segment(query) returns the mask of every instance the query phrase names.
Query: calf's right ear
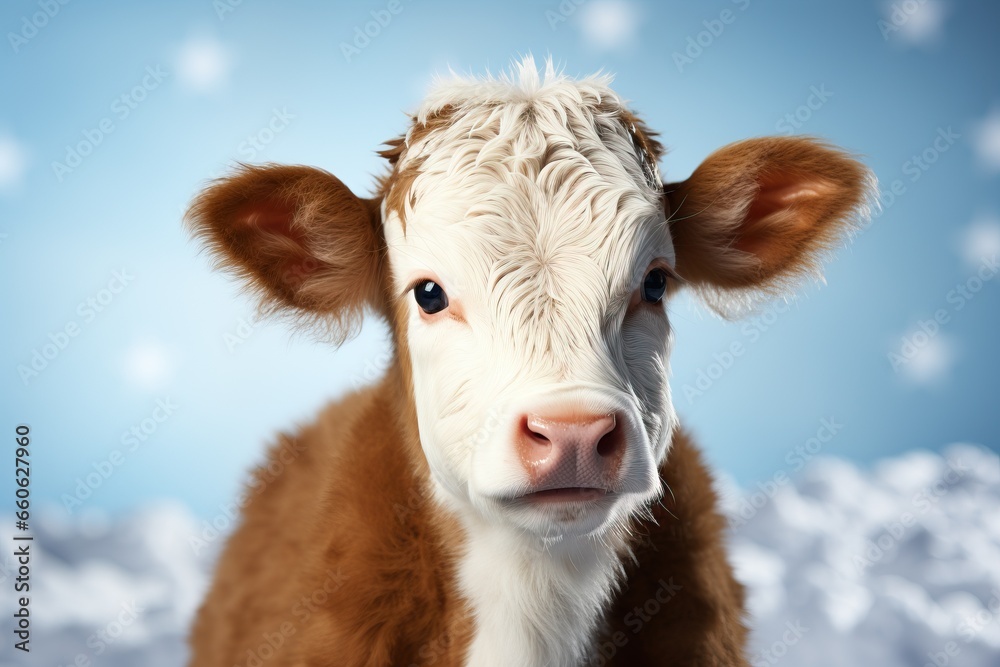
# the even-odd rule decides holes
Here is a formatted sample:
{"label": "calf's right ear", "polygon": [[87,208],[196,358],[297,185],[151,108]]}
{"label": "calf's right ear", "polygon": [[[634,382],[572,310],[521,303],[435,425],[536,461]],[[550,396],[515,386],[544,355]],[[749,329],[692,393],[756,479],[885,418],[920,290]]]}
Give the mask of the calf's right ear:
{"label": "calf's right ear", "polygon": [[303,166],[243,166],[235,173],[214,182],[194,200],[184,219],[195,237],[202,241],[214,256],[217,266],[237,276],[259,299],[264,313],[282,311],[308,323],[318,325],[334,342],[341,343],[358,330],[366,308],[382,310],[382,258],[384,251],[378,200],[360,199],[336,177],[322,170]]}

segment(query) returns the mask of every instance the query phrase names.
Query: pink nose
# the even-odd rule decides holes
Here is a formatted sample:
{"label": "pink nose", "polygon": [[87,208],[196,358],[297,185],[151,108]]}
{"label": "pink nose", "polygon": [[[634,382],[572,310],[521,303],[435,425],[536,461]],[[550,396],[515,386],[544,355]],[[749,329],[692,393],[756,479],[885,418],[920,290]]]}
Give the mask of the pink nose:
{"label": "pink nose", "polygon": [[614,488],[625,447],[624,439],[614,414],[581,414],[547,415],[528,414],[522,418],[520,432],[517,436],[517,450],[532,487],[530,492],[570,488],[586,488],[610,490]]}

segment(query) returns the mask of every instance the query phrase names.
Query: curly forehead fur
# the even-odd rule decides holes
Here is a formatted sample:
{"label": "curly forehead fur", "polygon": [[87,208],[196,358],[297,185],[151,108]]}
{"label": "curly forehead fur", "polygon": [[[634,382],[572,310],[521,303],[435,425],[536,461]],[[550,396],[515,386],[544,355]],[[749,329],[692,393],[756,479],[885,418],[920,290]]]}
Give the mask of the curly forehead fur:
{"label": "curly forehead fur", "polygon": [[[394,166],[382,185],[386,216],[398,219],[403,238],[416,234],[429,243],[457,242],[465,252],[451,254],[467,264],[455,274],[487,277],[481,296],[506,316],[492,320],[510,335],[534,329],[547,340],[533,341],[548,352],[581,348],[600,334],[592,328],[612,316],[630,290],[636,263],[670,243],[662,208],[662,187],[656,164],[662,149],[652,134],[626,108],[610,87],[611,77],[599,75],[575,81],[556,71],[550,60],[541,74],[529,56],[500,77],[454,79],[440,82],[414,116],[411,129],[382,153]],[[559,290],[559,279],[571,277],[575,290]]]}
{"label": "curly forehead fur", "polygon": [[[388,142],[389,148],[381,153],[396,167],[393,174],[383,183],[382,192],[397,195],[390,205],[405,220],[407,210],[412,207],[416,193],[405,192],[434,152],[449,147],[460,148],[446,158],[446,165],[435,165],[452,173],[487,163],[500,170],[540,179],[545,192],[552,193],[572,187],[582,175],[576,166],[593,175],[613,176],[645,184],[650,198],[658,196],[661,186],[656,164],[664,151],[652,132],[627,110],[611,87],[612,77],[603,74],[576,80],[556,71],[550,60],[541,74],[529,55],[499,77],[455,78],[439,81],[413,117],[413,124],[405,136]],[[609,151],[623,161],[608,163]],[[569,163],[556,162],[559,157],[576,157]]]}

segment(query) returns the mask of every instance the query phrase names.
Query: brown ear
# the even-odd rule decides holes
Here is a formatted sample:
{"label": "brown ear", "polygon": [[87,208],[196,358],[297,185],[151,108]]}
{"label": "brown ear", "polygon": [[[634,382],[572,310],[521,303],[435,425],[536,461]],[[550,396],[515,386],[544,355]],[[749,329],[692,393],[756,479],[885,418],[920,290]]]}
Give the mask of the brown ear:
{"label": "brown ear", "polygon": [[195,199],[185,218],[194,235],[205,243],[216,259],[218,266],[235,274],[259,297],[262,309],[267,312],[285,309],[297,318],[322,325],[336,342],[342,342],[359,328],[365,307],[381,308],[381,259],[383,246],[377,201],[357,198],[339,179],[322,170],[300,166],[243,166],[234,175],[216,181]]}
{"label": "brown ear", "polygon": [[867,215],[867,201],[874,195],[875,179],[863,165],[835,148],[816,140],[792,137],[751,139],[726,146],[709,156],[685,182],[664,185],[668,219],[677,257],[677,272],[687,281],[716,296],[721,291],[770,291],[808,273],[817,273],[819,256],[833,248],[842,236]]}

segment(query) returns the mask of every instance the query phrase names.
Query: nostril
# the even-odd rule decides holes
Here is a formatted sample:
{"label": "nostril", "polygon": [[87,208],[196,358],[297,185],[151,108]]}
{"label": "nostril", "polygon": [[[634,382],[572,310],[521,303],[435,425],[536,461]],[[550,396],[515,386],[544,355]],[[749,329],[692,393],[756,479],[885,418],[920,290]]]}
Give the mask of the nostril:
{"label": "nostril", "polygon": [[597,451],[600,456],[605,457],[612,455],[617,448],[615,443],[613,434],[604,435],[599,442],[597,447]]}
{"label": "nostril", "polygon": [[622,449],[623,441],[620,429],[614,423],[611,427],[599,440],[596,448],[598,455],[605,458],[615,456]]}
{"label": "nostril", "polygon": [[526,417],[522,419],[521,429],[523,433],[538,444],[550,444],[550,440],[542,431],[541,427],[533,425],[530,417]]}

